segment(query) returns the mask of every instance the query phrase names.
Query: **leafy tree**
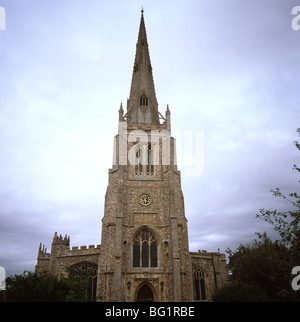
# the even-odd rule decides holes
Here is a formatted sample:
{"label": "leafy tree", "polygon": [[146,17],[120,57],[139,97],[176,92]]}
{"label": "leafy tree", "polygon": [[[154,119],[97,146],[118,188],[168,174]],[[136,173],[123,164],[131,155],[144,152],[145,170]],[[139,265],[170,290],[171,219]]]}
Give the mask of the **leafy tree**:
{"label": "leafy tree", "polygon": [[85,302],[89,301],[87,294],[88,287],[90,282],[88,278],[84,279],[81,278],[77,276],[75,276],[68,279],[69,283],[69,291],[65,298],[66,303],[67,302]]}
{"label": "leafy tree", "polygon": [[86,292],[86,286],[85,282],[75,277],[71,278],[66,278],[62,276],[59,277],[55,275],[46,273],[39,275],[35,273],[25,271],[23,274],[13,276],[6,279],[6,290],[2,295],[2,301],[15,302],[83,302],[87,301]]}
{"label": "leafy tree", "polygon": [[[294,265],[288,248],[280,243],[271,241],[265,233],[252,243],[245,245],[241,244],[235,252],[228,250],[229,256],[229,267],[232,273],[231,276],[231,281],[234,283],[240,283],[259,288],[265,293],[265,300],[272,301],[290,301],[297,300],[296,294],[291,288],[291,270]],[[252,297],[252,301],[256,300]],[[261,300],[262,296],[258,299]],[[242,302],[243,297],[241,297]]]}
{"label": "leafy tree", "polygon": [[[294,291],[291,287],[291,281],[293,277],[291,274],[292,267],[300,265],[300,197],[298,193],[294,192],[286,196],[281,191],[277,188],[271,191],[275,197],[279,197],[284,199],[294,208],[287,211],[270,210],[260,209],[260,213],[256,215],[256,218],[260,218],[273,226],[274,230],[278,232],[281,238],[280,240],[273,241],[268,237],[266,233],[261,234],[257,232],[259,238],[252,243],[244,245],[242,243],[234,252],[229,249],[227,251],[229,255],[229,268],[233,274],[230,277],[230,283],[217,291],[214,300],[219,301],[261,301],[265,300],[270,301],[300,301],[300,292]],[[298,141],[294,141],[296,148],[300,151],[300,145]],[[293,169],[300,173],[300,168],[295,164]],[[297,131],[300,137],[300,127]]]}
{"label": "leafy tree", "polygon": [[[274,230],[278,232],[281,237],[281,242],[289,248],[293,256],[295,263],[300,264],[300,196],[297,192],[290,193],[288,197],[283,194],[279,188],[274,189],[276,190],[271,190],[274,196],[282,198],[288,202],[292,205],[294,209],[286,211],[281,212],[276,210],[270,210],[260,209],[260,213],[255,216],[267,222],[273,226]],[[296,147],[300,152],[300,144],[298,141],[293,141]],[[293,169],[300,173],[300,167],[294,165]],[[299,127],[297,131],[300,137],[300,128]],[[300,179],[298,182],[300,183]]]}
{"label": "leafy tree", "polygon": [[227,284],[221,288],[217,290],[213,297],[213,302],[260,302],[267,301],[267,295],[259,286],[247,284],[239,281],[235,282]]}
{"label": "leafy tree", "polygon": [[25,272],[19,275],[15,275],[12,277],[8,277],[6,281],[6,287],[5,298],[7,301],[18,302],[51,302],[55,301],[59,302],[63,301],[68,291],[68,287],[64,279],[60,280],[54,275],[44,274],[40,275],[30,272]]}

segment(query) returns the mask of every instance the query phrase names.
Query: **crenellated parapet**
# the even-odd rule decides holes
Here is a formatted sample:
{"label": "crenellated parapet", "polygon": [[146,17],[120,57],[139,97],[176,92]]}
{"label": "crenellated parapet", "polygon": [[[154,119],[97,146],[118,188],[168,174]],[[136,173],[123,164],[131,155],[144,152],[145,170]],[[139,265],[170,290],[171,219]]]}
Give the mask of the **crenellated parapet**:
{"label": "crenellated parapet", "polygon": [[100,243],[99,245],[95,245],[81,246],[73,246],[71,250],[71,252],[89,251],[94,250],[100,250],[101,246]]}
{"label": "crenellated parapet", "polygon": [[100,253],[101,245],[85,245],[81,246],[73,246],[72,248],[68,247],[68,249],[65,248],[60,254],[61,258],[63,255],[64,257],[69,256],[80,256],[85,255],[96,254]]}
{"label": "crenellated parapet", "polygon": [[47,248],[41,242],[39,247],[37,259],[37,264],[35,270],[38,274],[45,272],[57,274],[61,274],[68,275],[66,268],[80,262],[90,262],[96,264],[98,263],[98,258],[100,254],[101,245],[92,245],[76,246],[70,247],[70,236],[66,235],[65,236],[59,235],[58,236],[57,231],[54,235],[51,247],[51,253],[47,252]]}

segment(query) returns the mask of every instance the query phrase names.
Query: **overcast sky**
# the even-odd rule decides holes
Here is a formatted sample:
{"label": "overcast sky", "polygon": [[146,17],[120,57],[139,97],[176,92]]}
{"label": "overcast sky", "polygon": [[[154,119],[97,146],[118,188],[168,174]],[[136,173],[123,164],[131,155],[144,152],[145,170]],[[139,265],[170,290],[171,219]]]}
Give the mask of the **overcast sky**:
{"label": "overcast sky", "polygon": [[[292,142],[298,139],[296,131],[300,124],[300,32],[292,29],[292,8],[300,3],[295,0],[216,0],[212,1],[190,0],[112,0],[108,1],[92,0],[1,0],[0,4],[6,11],[6,30],[0,30],[0,265],[5,267],[8,275],[34,269],[39,243],[43,242],[49,251],[54,233],[71,235],[71,246],[100,244],[105,191],[108,183],[108,170],[112,164],[113,140],[118,128],[118,110],[122,101],[125,107],[129,93],[140,18],[140,11],[143,6],[156,92],[160,111],[163,115],[168,103],[171,111],[172,130],[178,144],[178,158],[189,230],[190,250],[225,251],[227,247],[235,249],[240,243],[247,243],[255,238],[255,232],[271,231],[269,226],[255,217],[260,208],[273,209],[287,209],[288,205],[272,196],[270,189],[280,187],[284,193],[299,192],[297,173],[291,169],[295,163],[299,163],[299,153]],[[201,171],[194,171],[198,160],[197,151],[201,151]],[[183,144],[187,141],[193,142],[191,151]]]}

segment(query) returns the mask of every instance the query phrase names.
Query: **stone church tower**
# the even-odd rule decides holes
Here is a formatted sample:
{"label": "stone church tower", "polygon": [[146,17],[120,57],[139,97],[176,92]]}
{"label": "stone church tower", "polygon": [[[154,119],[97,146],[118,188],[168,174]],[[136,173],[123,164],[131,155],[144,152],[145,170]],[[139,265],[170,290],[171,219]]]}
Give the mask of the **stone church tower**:
{"label": "stone church tower", "polygon": [[107,301],[129,301],[150,298],[159,301],[191,301],[192,277],[191,259],[189,253],[187,223],[184,211],[184,203],[179,172],[174,159],[174,139],[170,137],[170,112],[168,107],[164,118],[159,112],[154,83],[144,20],[142,12],[131,85],[130,96],[127,102],[127,112],[124,116],[122,104],[119,111],[119,132],[115,139],[115,148],[114,165],[109,171],[109,180],[105,202],[105,212],[102,224],[102,231],[101,252],[99,260],[98,295]]}
{"label": "stone church tower", "polygon": [[225,255],[218,252],[189,252],[187,220],[185,215],[183,194],[181,188],[181,177],[176,164],[175,141],[171,134],[170,111],[168,105],[164,116],[159,112],[152,71],[143,12],[142,11],[131,84],[130,94],[125,113],[122,103],[119,110],[119,124],[118,133],[114,139],[113,165],[109,172],[109,178],[105,201],[105,208],[102,223],[101,245],[93,245],[70,248],[70,237],[54,235],[51,253],[47,253],[44,246],[40,245],[36,269],[37,273],[48,272],[57,274],[85,276],[91,279],[90,300],[131,302],[132,301],[210,301],[215,290],[225,283],[227,275]]}

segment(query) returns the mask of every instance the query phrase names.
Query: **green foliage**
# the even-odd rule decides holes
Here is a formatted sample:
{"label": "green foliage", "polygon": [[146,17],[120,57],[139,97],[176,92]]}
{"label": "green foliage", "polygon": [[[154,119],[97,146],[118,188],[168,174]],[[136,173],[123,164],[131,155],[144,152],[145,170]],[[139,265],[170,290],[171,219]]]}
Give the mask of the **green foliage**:
{"label": "green foliage", "polygon": [[[281,238],[280,240],[272,241],[264,232],[263,234],[257,233],[259,238],[252,243],[244,245],[242,244],[234,251],[228,249],[229,259],[229,269],[232,273],[230,277],[230,283],[217,291],[214,300],[221,301],[300,301],[300,291],[294,291],[291,286],[291,281],[293,277],[291,274],[292,268],[300,265],[300,197],[298,193],[294,192],[286,196],[277,188],[274,190],[271,190],[274,196],[282,198],[288,202],[290,209],[286,211],[268,210],[260,209],[260,214],[256,215],[256,218],[260,218],[273,226],[274,230],[278,232]],[[296,148],[300,151],[300,145],[298,141],[294,141]],[[300,168],[294,164],[293,169],[300,173]],[[300,127],[297,131],[300,137]]]}
{"label": "green foliage", "polygon": [[267,301],[267,295],[259,286],[255,285],[251,285],[240,282],[232,282],[217,290],[213,297],[213,302],[262,302]]}
{"label": "green foliage", "polygon": [[271,241],[264,233],[263,235],[259,235],[260,239],[246,245],[240,245],[235,252],[228,250],[229,256],[229,269],[232,271],[231,278],[232,283],[241,283],[253,286],[258,287],[264,292],[268,301],[291,301],[300,300],[300,295],[291,289],[291,270],[295,265],[289,249],[281,243]]}
{"label": "green foliage", "polygon": [[73,277],[68,279],[69,283],[69,291],[65,298],[66,303],[67,302],[86,302],[88,301],[87,292],[89,282],[88,279],[81,279],[77,276]]}
{"label": "green foliage", "polygon": [[271,191],[275,197],[280,197],[286,200],[296,208],[296,209],[285,211],[287,212],[280,212],[276,210],[270,210],[260,209],[260,214],[257,214],[256,217],[262,219],[267,222],[273,226],[275,231],[279,233],[282,239],[282,242],[289,246],[294,247],[300,244],[300,236],[299,232],[300,222],[300,196],[296,193],[289,193],[290,198],[286,197],[280,190],[281,189],[277,188]]}
{"label": "green foliage", "polygon": [[[282,198],[287,201],[292,208],[287,211],[283,211],[271,210],[260,209],[260,213],[256,215],[256,218],[260,218],[273,226],[274,230],[278,232],[282,240],[276,242],[281,243],[289,248],[290,253],[293,257],[294,262],[300,264],[300,195],[295,192],[289,194],[288,197],[283,194],[279,188],[274,189],[276,190],[271,190],[272,194],[276,197]],[[298,141],[293,141],[296,147],[300,152],[300,145]],[[294,165],[293,169],[300,174],[300,168]],[[298,131],[300,137],[300,128],[296,130]],[[298,182],[300,183],[300,179]]]}
{"label": "green foliage", "polygon": [[76,277],[70,278],[66,278],[62,276],[59,277],[55,275],[45,273],[37,275],[36,273],[29,272],[25,272],[22,274],[6,278],[6,290],[2,296],[2,301],[15,302],[83,302],[87,301],[86,292],[86,281],[83,281]]}

